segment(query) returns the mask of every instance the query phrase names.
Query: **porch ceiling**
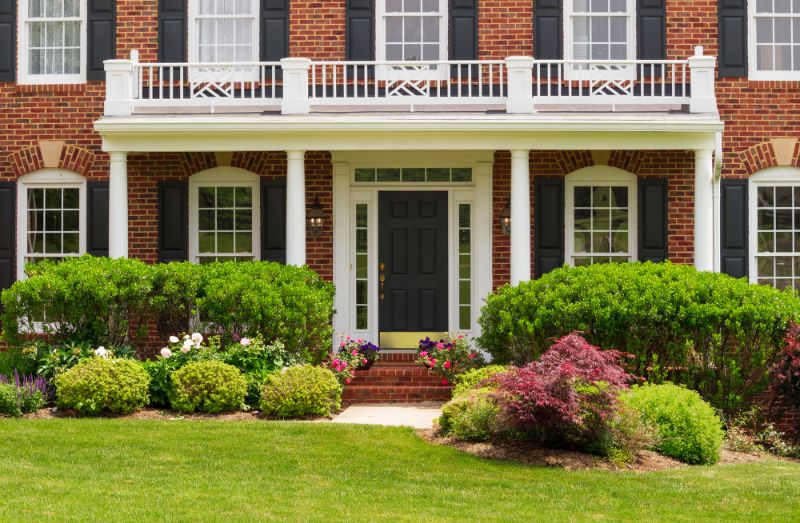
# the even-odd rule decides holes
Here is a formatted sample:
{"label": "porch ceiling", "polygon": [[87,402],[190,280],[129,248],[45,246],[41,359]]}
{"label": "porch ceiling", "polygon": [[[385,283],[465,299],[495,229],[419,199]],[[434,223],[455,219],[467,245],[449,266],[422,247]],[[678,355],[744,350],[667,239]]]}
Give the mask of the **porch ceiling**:
{"label": "porch ceiling", "polygon": [[95,129],[103,136],[103,150],[133,152],[167,152],[261,150],[462,150],[555,149],[578,150],[668,149],[677,150],[714,149],[714,134],[723,130],[723,124],[717,114],[631,112],[611,113],[585,112],[545,112],[528,115],[481,113],[374,113],[287,115],[271,114],[139,115],[127,117],[103,117],[95,123]]}

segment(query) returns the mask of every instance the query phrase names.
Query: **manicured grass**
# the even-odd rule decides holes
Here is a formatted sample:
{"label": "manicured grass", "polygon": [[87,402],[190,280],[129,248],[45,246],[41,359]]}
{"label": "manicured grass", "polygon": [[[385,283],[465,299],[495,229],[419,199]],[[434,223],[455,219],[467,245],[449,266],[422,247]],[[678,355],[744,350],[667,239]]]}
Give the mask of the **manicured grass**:
{"label": "manicured grass", "polygon": [[447,448],[432,446],[417,438],[410,429],[336,425],[320,423],[98,420],[0,420],[0,521],[64,520],[75,521],[249,521],[266,520],[313,521],[588,521],[796,521],[800,512],[800,465],[775,461],[758,464],[703,467],[652,473],[571,472],[486,461]]}

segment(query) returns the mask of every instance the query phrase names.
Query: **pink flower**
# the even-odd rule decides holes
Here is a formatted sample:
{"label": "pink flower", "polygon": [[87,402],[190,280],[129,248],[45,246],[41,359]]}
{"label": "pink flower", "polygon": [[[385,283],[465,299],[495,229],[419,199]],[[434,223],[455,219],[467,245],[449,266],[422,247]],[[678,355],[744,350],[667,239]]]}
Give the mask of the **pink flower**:
{"label": "pink flower", "polygon": [[431,358],[433,359],[430,359],[430,363],[431,367],[435,366],[437,360],[435,358]]}
{"label": "pink flower", "polygon": [[448,385],[449,382],[448,381],[446,378],[443,378],[441,383],[443,384],[441,385]]}
{"label": "pink flower", "polygon": [[348,384],[352,383],[351,382],[351,380],[352,379],[349,378],[345,379],[345,383]]}
{"label": "pink flower", "polygon": [[165,347],[161,349],[160,353],[163,358],[168,358],[172,356],[172,354],[171,350],[166,347]]}
{"label": "pink flower", "polygon": [[352,350],[351,353],[353,356],[357,356],[358,354],[358,350],[356,349],[354,350]]}
{"label": "pink flower", "polygon": [[366,358],[362,358],[362,361],[361,359],[362,364],[366,364],[367,363],[367,359]]}
{"label": "pink flower", "polygon": [[340,344],[340,347],[343,348],[347,345],[346,344],[343,340]]}
{"label": "pink flower", "polygon": [[441,349],[445,348],[444,347],[443,343],[440,342],[436,344],[437,348]]}
{"label": "pink flower", "polygon": [[420,357],[424,358],[428,356],[428,352],[426,351],[420,351],[419,356],[420,354]]}
{"label": "pink flower", "polygon": [[443,366],[447,369],[451,368],[451,362],[446,360]]}
{"label": "pink flower", "polygon": [[351,337],[348,335],[344,338],[349,341],[350,339],[351,341]]}
{"label": "pink flower", "polygon": [[468,355],[469,359],[473,359],[477,356],[476,355],[475,353],[471,353]]}
{"label": "pink flower", "polygon": [[251,344],[251,340],[249,338],[243,337],[242,339],[241,337],[240,344],[243,346],[248,346]]}

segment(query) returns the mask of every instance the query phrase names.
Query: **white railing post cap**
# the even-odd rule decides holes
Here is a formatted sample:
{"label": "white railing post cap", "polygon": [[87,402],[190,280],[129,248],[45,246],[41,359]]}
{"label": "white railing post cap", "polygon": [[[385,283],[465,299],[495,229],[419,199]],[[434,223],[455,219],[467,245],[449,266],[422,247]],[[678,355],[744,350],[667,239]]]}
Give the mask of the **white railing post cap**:
{"label": "white railing post cap", "polygon": [[123,59],[110,59],[104,61],[104,70],[108,72],[111,71],[118,72],[131,71],[133,68],[133,63],[131,60]]}
{"label": "white railing post cap", "polygon": [[531,57],[525,56],[511,56],[506,58],[506,64],[508,68],[515,67],[532,67],[535,60]]}
{"label": "white railing post cap", "polygon": [[284,58],[280,60],[281,66],[284,70],[308,70],[311,65],[311,60],[306,58]]}

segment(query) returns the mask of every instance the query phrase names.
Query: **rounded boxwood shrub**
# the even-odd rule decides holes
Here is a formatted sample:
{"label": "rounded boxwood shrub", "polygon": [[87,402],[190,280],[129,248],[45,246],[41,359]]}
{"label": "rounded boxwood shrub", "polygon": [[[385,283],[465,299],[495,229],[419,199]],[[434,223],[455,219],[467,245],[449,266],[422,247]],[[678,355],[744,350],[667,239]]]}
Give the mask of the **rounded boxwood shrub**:
{"label": "rounded boxwood shrub", "polygon": [[490,382],[484,383],[485,380],[497,374],[508,371],[508,367],[501,365],[489,365],[484,367],[469,370],[459,375],[455,378],[455,385],[452,394],[454,398],[473,390],[484,387],[491,388],[497,388],[497,384]]}
{"label": "rounded boxwood shrub", "polygon": [[721,447],[724,435],[721,421],[711,406],[701,398],[698,393],[681,386],[666,383],[659,385],[650,385],[636,386],[621,395],[620,400],[626,405],[640,412],[645,422],[655,427],[657,434],[657,441],[654,447],[661,454],[672,457],[691,464],[712,464],[719,461]]}
{"label": "rounded boxwood shrub", "polygon": [[169,395],[171,405],[174,409],[184,412],[192,412],[196,410],[211,413],[239,410],[243,406],[247,390],[247,381],[240,371],[234,366],[218,361],[213,360],[190,363],[175,371],[171,375],[172,390]]}
{"label": "rounded boxwood shrub", "polygon": [[264,385],[261,401],[261,408],[266,415],[284,418],[311,416],[329,416],[341,407],[341,399],[342,389],[333,372],[325,368],[308,365],[288,367],[280,372],[268,376]]}
{"label": "rounded boxwood shrub", "polygon": [[22,413],[17,400],[17,390],[14,385],[7,383],[0,383],[0,415],[5,415],[17,417],[21,415]]}
{"label": "rounded boxwood shrub", "polygon": [[634,374],[656,383],[667,381],[685,384],[720,409],[732,412],[745,406],[768,386],[770,370],[779,357],[783,337],[789,321],[800,316],[800,298],[790,291],[782,291],[716,273],[700,272],[689,266],[647,262],[641,263],[598,264],[582,267],[565,267],[554,270],[535,280],[501,288],[488,296],[479,320],[482,333],[476,343],[493,356],[493,362],[523,365],[534,360],[548,348],[551,340],[579,330],[592,345],[621,350],[633,355],[628,368]]}
{"label": "rounded boxwood shrub", "polygon": [[502,430],[501,415],[501,409],[489,388],[469,390],[456,397],[442,407],[442,416],[438,419],[439,428],[442,433],[452,436],[458,439],[470,441],[487,441]]}
{"label": "rounded boxwood shrub", "polygon": [[108,359],[100,357],[92,357],[83,360],[73,367],[55,378],[57,405],[63,409],[72,409],[84,415],[95,415],[101,413],[127,414],[135,411],[147,405],[150,377],[139,362],[129,359]]}

